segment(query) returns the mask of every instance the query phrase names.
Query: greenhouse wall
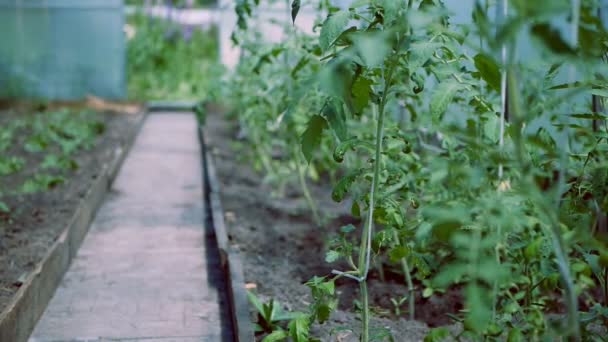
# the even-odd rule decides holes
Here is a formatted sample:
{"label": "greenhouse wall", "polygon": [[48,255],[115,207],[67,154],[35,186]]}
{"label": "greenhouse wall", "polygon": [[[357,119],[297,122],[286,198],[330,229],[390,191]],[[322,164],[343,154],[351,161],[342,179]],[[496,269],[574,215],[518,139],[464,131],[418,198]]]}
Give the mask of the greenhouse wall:
{"label": "greenhouse wall", "polygon": [[105,98],[120,99],[126,96],[124,25],[123,0],[0,0],[0,84],[0,98],[33,98],[65,100],[78,100],[89,94]]}

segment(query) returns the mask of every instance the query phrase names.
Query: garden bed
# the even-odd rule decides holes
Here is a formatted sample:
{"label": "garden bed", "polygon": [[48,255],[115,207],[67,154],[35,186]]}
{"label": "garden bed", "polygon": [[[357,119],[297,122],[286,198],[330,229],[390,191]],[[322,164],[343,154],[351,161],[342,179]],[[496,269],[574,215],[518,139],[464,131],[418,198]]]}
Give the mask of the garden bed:
{"label": "garden bed", "polygon": [[[0,198],[4,208],[0,216],[0,297],[0,336],[21,339],[27,335],[53,293],[54,289],[68,265],[71,258],[76,252],[91,219],[143,118],[143,114],[97,113],[82,109],[73,109],[68,112],[41,114],[31,108],[1,109],[0,122],[1,132],[6,133],[9,123],[22,122],[2,137],[8,142],[1,153],[4,158],[15,158],[17,166],[10,172],[6,172],[0,177],[2,194]],[[72,136],[66,126],[80,124],[84,124],[76,129],[90,129],[93,136]],[[55,131],[55,138],[43,135],[42,131]],[[70,140],[76,145],[69,147]],[[65,120],[56,118],[63,115]]]}
{"label": "garden bed", "polygon": [[[262,182],[263,176],[255,172],[232,147],[237,135],[237,128],[216,112],[206,118],[207,150],[213,157],[222,189],[222,201],[230,244],[242,252],[245,281],[262,302],[267,302],[271,299],[277,300],[286,311],[304,311],[312,300],[309,288],[303,284],[315,276],[328,276],[333,268],[346,268],[346,266],[325,263],[325,238],[336,234],[340,226],[359,222],[351,216],[349,203],[337,204],[331,200],[331,187],[324,181],[310,185],[310,189],[324,216],[332,218],[322,229],[317,227],[302,195],[295,187],[287,189],[285,197],[274,197],[272,187]],[[393,275],[387,268],[383,282],[377,272],[371,273],[369,283],[370,300],[374,313],[371,326],[378,328],[388,328],[398,341],[421,341],[428,332],[430,327],[452,324],[447,314],[456,313],[462,308],[462,300],[458,290],[435,296],[431,299],[422,298],[418,290],[416,301],[417,322],[404,320],[407,304],[400,307],[401,312],[398,316],[390,299],[398,300],[407,295],[407,288],[400,276]],[[359,315],[355,307],[355,301],[358,295],[358,286],[354,281],[341,279],[336,282],[339,299],[339,309],[333,313],[328,323],[311,329],[313,335],[328,341],[359,341],[356,332],[360,326]],[[256,319],[252,308],[252,322]]]}

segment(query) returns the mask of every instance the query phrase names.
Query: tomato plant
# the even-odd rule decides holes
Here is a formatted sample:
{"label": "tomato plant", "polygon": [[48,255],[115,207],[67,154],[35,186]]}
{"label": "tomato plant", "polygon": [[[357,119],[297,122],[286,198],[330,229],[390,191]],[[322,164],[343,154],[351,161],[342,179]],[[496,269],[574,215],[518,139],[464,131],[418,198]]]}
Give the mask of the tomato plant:
{"label": "tomato plant", "polygon": [[[603,96],[608,95],[605,75],[608,34],[600,14],[599,0],[475,1],[469,24],[456,23],[444,0],[354,0],[344,8],[334,7],[328,0],[313,4],[293,0],[284,24],[285,39],[278,44],[263,43],[248,22],[260,1],[240,0],[236,6],[240,28],[232,37],[243,49],[243,59],[230,83],[234,113],[246,138],[255,143],[255,156],[271,181],[286,181],[294,168],[312,208],[315,200],[306,192],[305,175],[314,181],[321,172],[332,175],[334,201],[351,200],[353,216],[363,216],[362,227],[344,226],[331,244],[326,261],[345,260],[351,269],[333,271],[330,276],[313,278],[309,283],[314,297],[307,323],[325,321],[336,305],[332,288],[336,278],[347,278],[360,284],[361,341],[370,340],[367,276],[377,261],[395,264],[401,271],[408,294],[408,316],[416,320],[415,292],[420,290],[425,298],[454,287],[463,290],[464,310],[454,318],[463,324],[457,339],[522,341],[565,336],[578,341],[602,338],[595,327],[608,323],[608,154],[608,132]],[[318,11],[317,35],[308,35],[293,26],[305,5]],[[428,338],[436,341],[448,335],[447,330],[433,330]],[[358,248],[347,237],[359,233]]]}

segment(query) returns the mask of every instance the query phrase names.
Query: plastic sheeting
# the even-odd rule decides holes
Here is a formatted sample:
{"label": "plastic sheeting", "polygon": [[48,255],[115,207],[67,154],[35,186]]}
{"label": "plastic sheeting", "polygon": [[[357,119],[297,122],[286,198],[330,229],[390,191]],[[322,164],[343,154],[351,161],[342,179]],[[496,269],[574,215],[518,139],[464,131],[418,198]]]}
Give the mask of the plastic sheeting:
{"label": "plastic sheeting", "polygon": [[126,97],[124,18],[123,0],[0,0],[0,81],[0,98],[34,98],[54,100],[75,100],[83,98],[88,94],[111,99],[120,99]]}

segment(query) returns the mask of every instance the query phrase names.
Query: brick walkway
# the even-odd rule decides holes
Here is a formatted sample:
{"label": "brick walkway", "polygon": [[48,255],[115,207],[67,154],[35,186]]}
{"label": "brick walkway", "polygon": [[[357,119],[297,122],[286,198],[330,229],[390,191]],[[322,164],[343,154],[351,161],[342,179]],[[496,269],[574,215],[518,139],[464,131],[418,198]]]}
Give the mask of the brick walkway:
{"label": "brick walkway", "polygon": [[200,158],[195,119],[191,114],[150,114],[147,119],[110,192],[97,214],[90,231],[45,313],[39,322],[30,341],[231,341],[230,325],[224,285],[219,266],[219,258],[211,232],[203,228],[204,217]]}

